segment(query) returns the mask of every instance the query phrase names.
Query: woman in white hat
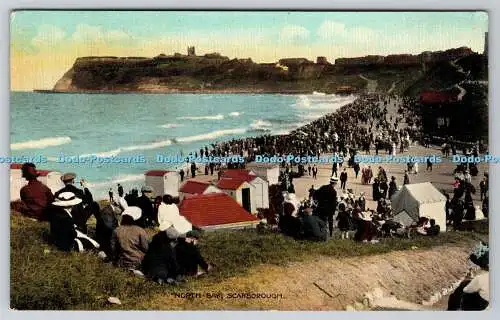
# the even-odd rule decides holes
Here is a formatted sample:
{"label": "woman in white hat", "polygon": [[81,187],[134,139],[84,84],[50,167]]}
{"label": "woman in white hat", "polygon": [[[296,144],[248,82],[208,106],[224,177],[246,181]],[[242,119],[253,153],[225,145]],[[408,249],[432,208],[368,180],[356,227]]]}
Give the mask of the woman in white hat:
{"label": "woman in white hat", "polygon": [[82,199],[76,197],[74,193],[70,192],[61,192],[57,197],[53,203],[54,209],[50,217],[50,233],[55,245],[61,250],[68,251],[75,249],[80,252],[84,251],[87,249],[98,249],[99,245],[97,242],[89,237],[78,228],[72,215],[72,208],[82,202]]}
{"label": "woman in white hat", "polygon": [[192,225],[185,217],[181,215],[177,206],[170,195],[163,195],[163,203],[159,206],[158,213],[158,219],[160,231],[166,231],[167,235],[172,239],[185,236],[186,233],[192,230]]}
{"label": "woman in white hat", "polygon": [[469,260],[480,268],[475,277],[474,277],[469,273],[467,277],[449,297],[447,310],[481,311],[487,309],[489,306],[490,297],[489,288],[489,248],[487,244],[481,242],[470,256]]}
{"label": "woman in white hat", "polygon": [[131,206],[126,209],[122,214],[121,225],[114,230],[111,242],[112,259],[115,264],[119,266],[135,270],[140,268],[143,259],[148,249],[148,236],[145,230],[139,226],[137,224],[142,215],[142,211],[139,207]]}

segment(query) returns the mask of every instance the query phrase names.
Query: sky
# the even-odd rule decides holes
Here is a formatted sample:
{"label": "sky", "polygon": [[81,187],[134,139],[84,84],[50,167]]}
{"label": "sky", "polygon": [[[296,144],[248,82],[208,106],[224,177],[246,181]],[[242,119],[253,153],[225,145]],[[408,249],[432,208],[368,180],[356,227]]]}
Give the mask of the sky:
{"label": "sky", "polygon": [[371,54],[384,55],[402,53],[416,54],[429,50],[442,50],[466,46],[477,52],[482,52],[484,47],[484,34],[488,29],[488,17],[486,12],[277,12],[155,11],[18,11],[11,13],[11,91],[23,91],[37,89],[50,89],[71,67],[78,56],[135,56],[152,57],[162,53],[169,55],[177,52],[185,54],[188,46],[195,46],[197,55],[214,52],[233,58],[251,58],[256,62],[273,62],[286,57],[304,57],[315,61],[316,56],[325,56],[332,64],[336,58],[361,56]]}

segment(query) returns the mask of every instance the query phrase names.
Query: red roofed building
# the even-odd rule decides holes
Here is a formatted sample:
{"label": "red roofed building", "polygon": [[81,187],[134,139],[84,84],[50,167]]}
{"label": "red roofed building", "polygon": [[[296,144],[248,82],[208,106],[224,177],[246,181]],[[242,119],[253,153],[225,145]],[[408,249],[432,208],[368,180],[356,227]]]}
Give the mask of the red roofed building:
{"label": "red roofed building", "polygon": [[22,167],[22,164],[18,163],[11,163],[10,166],[11,171],[13,169],[19,169],[19,171]]}
{"label": "red roofed building", "polygon": [[179,173],[175,171],[165,170],[150,170],[145,172],[145,185],[149,186],[153,188],[153,196],[162,196],[168,194],[174,197],[178,197],[179,195],[180,177]]}
{"label": "red roofed building", "polygon": [[425,90],[427,91],[422,91],[420,94],[420,103],[425,104],[441,104],[453,102],[457,101],[457,99],[458,95],[450,92],[446,92],[434,90]]}
{"label": "red roofed building", "polygon": [[182,202],[179,209],[182,215],[195,226],[205,230],[228,229],[237,229],[254,227],[259,223],[259,219],[254,216],[240,206],[235,200],[225,193],[209,193],[211,194],[187,196]]}
{"label": "red roofed building", "polygon": [[248,182],[244,179],[238,178],[221,178],[217,183],[217,188],[218,188],[233,198],[238,204],[244,208],[249,212],[255,213],[257,212],[257,208],[255,204],[255,197],[251,195],[255,195],[255,186]]}
{"label": "red roofed building", "polygon": [[180,191],[180,197],[183,198],[188,195],[204,194],[213,193],[220,193],[224,192],[213,185],[205,182],[191,180],[187,180],[181,187],[179,191]]}
{"label": "red roofed building", "polygon": [[222,172],[222,178],[231,178],[242,179],[248,182],[252,181],[255,177],[257,177],[255,173],[253,171],[245,169],[227,169]]}
{"label": "red roofed building", "polygon": [[226,178],[242,180],[248,182],[255,187],[251,195],[254,200],[255,206],[255,210],[259,208],[269,208],[269,183],[264,179],[256,174],[254,171],[246,169],[228,169],[222,172],[222,178]]}

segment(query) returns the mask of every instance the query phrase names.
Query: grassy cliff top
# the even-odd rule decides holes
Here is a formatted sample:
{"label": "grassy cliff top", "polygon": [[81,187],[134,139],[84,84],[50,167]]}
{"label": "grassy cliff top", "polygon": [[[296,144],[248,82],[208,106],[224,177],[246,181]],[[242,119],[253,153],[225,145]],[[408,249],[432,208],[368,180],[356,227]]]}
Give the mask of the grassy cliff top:
{"label": "grassy cliff top", "polygon": [[[210,263],[216,266],[216,272],[202,279],[191,280],[181,286],[175,287],[165,287],[132,275],[129,271],[120,269],[103,262],[93,254],[63,253],[48,245],[45,240],[48,233],[48,224],[36,222],[12,212],[11,220],[11,308],[20,309],[81,309],[142,309],[145,305],[149,309],[180,309],[181,305],[151,305],[150,298],[154,296],[168,295],[174,292],[211,291],[224,279],[241,277],[255,267],[270,265],[286,267],[293,263],[309,261],[323,257],[343,258],[376,255],[398,250],[422,249],[447,245],[469,245],[477,241],[477,236],[471,233],[453,232],[446,233],[434,238],[421,237],[414,239],[383,239],[379,244],[364,244],[351,241],[334,240],[318,243],[296,241],[276,233],[258,233],[254,230],[242,231],[218,231],[204,234],[200,242],[202,253]],[[118,297],[124,305],[111,305],[106,302],[109,296]]]}

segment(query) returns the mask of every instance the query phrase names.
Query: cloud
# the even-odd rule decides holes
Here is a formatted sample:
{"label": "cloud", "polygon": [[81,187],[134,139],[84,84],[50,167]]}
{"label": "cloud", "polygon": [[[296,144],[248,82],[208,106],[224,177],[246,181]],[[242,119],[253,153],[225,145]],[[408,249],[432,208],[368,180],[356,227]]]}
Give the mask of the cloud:
{"label": "cloud", "polygon": [[329,20],[325,20],[320,26],[317,31],[318,36],[322,39],[328,39],[332,37],[339,36],[343,36],[343,35],[345,31],[345,25],[341,23],[335,21]]}
{"label": "cloud", "polygon": [[42,25],[38,28],[38,32],[34,38],[32,39],[31,44],[37,47],[50,46],[54,46],[60,43],[65,37],[65,32],[61,29],[55,26],[46,24]]}
{"label": "cloud", "polygon": [[134,36],[133,35],[122,30],[113,30],[105,31],[102,27],[98,26],[94,26],[85,24],[78,24],[75,31],[71,36],[72,40],[77,43],[81,43],[89,45],[110,45],[114,44],[127,43],[133,41]]}
{"label": "cloud", "polygon": [[310,34],[310,31],[304,27],[297,25],[285,25],[280,31],[279,36],[280,40],[284,41],[285,42],[294,42],[304,40],[308,38]]}

